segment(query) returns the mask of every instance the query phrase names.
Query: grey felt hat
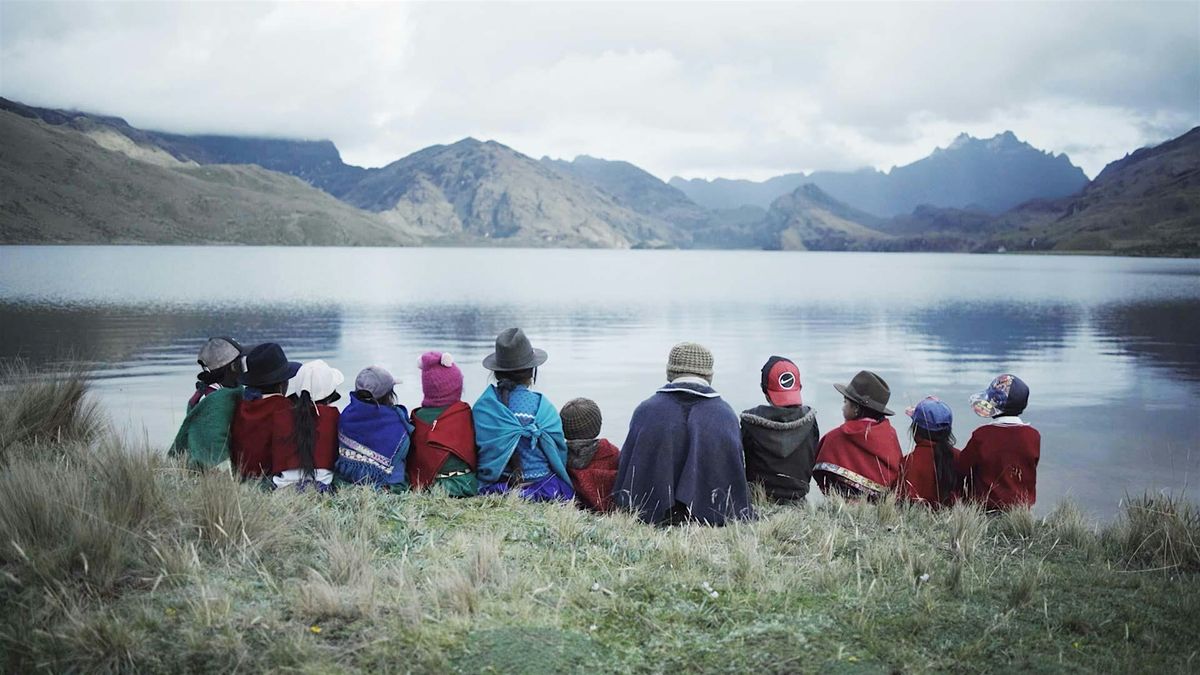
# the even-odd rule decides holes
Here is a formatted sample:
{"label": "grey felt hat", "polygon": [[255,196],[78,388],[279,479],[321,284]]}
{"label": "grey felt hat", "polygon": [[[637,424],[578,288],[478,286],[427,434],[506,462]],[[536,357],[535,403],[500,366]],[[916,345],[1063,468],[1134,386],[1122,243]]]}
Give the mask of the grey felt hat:
{"label": "grey felt hat", "polygon": [[835,389],[855,403],[885,415],[892,415],[895,413],[885,406],[890,398],[890,389],[885,381],[876,374],[870,371],[863,370],[856,374],[848,385],[834,384]]}
{"label": "grey felt hat", "polygon": [[497,336],[495,343],[495,351],[483,359],[483,366],[487,369],[493,371],[516,371],[535,368],[544,363],[548,357],[547,353],[543,350],[534,348],[525,334],[520,328],[511,328],[505,330]]}

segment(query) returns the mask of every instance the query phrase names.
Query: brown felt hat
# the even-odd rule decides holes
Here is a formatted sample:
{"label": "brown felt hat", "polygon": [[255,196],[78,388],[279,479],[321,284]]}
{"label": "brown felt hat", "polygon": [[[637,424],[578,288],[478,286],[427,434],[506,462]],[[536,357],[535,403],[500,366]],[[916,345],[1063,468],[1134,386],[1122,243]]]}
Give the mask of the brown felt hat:
{"label": "brown felt hat", "polygon": [[895,413],[885,406],[890,398],[890,390],[886,382],[876,374],[870,371],[864,370],[857,373],[848,385],[835,384],[834,386],[843,396],[860,405],[885,415],[892,415]]}

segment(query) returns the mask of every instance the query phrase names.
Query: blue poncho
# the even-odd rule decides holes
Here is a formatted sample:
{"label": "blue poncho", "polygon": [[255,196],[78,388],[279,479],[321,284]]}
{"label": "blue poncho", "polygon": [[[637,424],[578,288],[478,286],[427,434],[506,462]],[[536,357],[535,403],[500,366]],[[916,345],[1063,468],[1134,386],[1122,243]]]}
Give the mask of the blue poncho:
{"label": "blue poncho", "polygon": [[493,384],[487,387],[472,408],[478,452],[477,475],[481,481],[492,483],[500,481],[522,436],[529,439],[533,449],[539,451],[546,459],[552,471],[569,485],[570,479],[566,469],[567,448],[558,412],[545,396],[541,396],[534,421],[530,424],[523,424],[509,408],[502,403]]}
{"label": "blue poncho", "polygon": [[336,463],[337,474],[347,482],[373,485],[394,490],[404,490],[407,486],[405,461],[409,450],[412,427],[408,420],[408,411],[402,406],[381,405],[362,401],[352,395],[339,420],[339,456]]}
{"label": "blue poncho", "polygon": [[620,453],[619,469],[613,491],[615,505],[636,512],[643,521],[650,523],[670,522],[680,510],[690,519],[713,525],[723,525],[727,520],[753,517],[746,477],[738,417],[710,386],[674,382],[661,388],[634,411],[627,437]]}

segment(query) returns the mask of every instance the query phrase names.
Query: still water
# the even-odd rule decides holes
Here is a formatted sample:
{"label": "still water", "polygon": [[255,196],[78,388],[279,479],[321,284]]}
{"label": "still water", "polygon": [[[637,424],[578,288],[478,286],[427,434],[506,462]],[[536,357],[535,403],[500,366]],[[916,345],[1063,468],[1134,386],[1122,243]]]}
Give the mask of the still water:
{"label": "still water", "polygon": [[1111,518],[1124,494],[1164,490],[1196,496],[1188,486],[1200,473],[1200,261],[1120,258],[770,252],[166,247],[0,247],[0,359],[20,358],[50,367],[74,356],[94,366],[99,396],[117,425],[158,446],[169,444],[193,387],[196,352],[209,335],[232,335],[247,345],[267,340],[280,342],[294,360],[325,358],[351,380],[364,365],[381,364],[398,376],[401,402],[413,406],[421,401],[417,356],[428,348],[450,351],[464,368],[466,399],[472,402],[488,381],[480,364],[500,329],[519,324],[549,356],[536,385],[559,405],[576,395],[597,399],[604,413],[604,434],[619,445],[634,407],[664,381],[665,356],[673,343],[688,339],[706,344],[716,356],[714,385],[736,410],[760,403],[759,367],[772,354],[788,355],[801,367],[804,402],[815,407],[822,432],[839,424],[841,399],[832,386],[866,367],[888,380],[897,412],[930,393],[952,404],[960,447],[982,420],[971,412],[966,399],[1003,371],[1025,378],[1032,391],[1026,419],[1043,432],[1038,512],[1069,496],[1098,518]]}

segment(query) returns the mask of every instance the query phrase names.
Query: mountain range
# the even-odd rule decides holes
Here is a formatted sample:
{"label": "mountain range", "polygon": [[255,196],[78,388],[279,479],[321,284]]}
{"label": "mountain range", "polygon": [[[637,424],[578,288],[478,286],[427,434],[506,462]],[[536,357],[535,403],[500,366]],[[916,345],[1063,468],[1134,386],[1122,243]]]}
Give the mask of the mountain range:
{"label": "mountain range", "polygon": [[346,165],[332,142],[205,135],[191,136],[137,129],[120,118],[33,107],[0,98],[0,242],[285,243],[289,244],[462,245],[811,249],[818,250],[1103,250],[1160,255],[1200,255],[1199,130],[1110,164],[1092,182],[1065,156],[1042,152],[1006,132],[985,140],[963,135],[920,161],[885,172],[871,170],[784,175],[764,182],[662,180],[630,163],[580,156],[571,161],[532,158],[495,141],[470,139],[426,148],[378,169]]}
{"label": "mountain range", "polygon": [[944,149],[937,148],[927,157],[907,165],[893,168],[888,172],[866,169],[850,172],[820,172],[787,174],[761,182],[721,179],[712,180],[672,178],[668,183],[679,189],[697,204],[711,208],[725,208],[744,205],[767,207],[776,199],[802,185],[813,184],[836,199],[874,215],[887,217],[911,213],[914,208],[925,204],[954,208],[970,208],[996,214],[1034,198],[1055,198],[1074,194],[1088,184],[1087,176],[1063,154],[1056,155],[1038,150],[1008,131],[989,139],[978,139],[963,133]]}

